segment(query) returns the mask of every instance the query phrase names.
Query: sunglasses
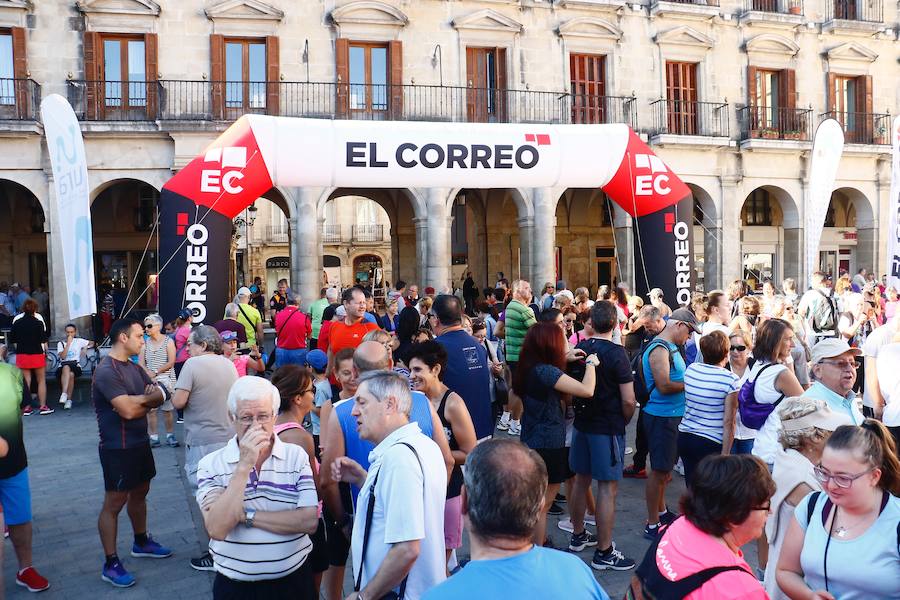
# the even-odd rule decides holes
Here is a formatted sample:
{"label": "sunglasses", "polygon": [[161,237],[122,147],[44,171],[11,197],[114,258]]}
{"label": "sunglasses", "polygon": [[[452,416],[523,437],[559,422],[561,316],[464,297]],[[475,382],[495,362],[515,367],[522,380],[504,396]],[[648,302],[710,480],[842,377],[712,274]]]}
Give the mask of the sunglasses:
{"label": "sunglasses", "polygon": [[151,329],[156,326],[155,325],[154,323],[150,323],[148,324],[144,324],[144,329]]}
{"label": "sunglasses", "polygon": [[735,345],[730,347],[731,351],[733,351],[742,352],[747,350],[747,346],[743,345]]}

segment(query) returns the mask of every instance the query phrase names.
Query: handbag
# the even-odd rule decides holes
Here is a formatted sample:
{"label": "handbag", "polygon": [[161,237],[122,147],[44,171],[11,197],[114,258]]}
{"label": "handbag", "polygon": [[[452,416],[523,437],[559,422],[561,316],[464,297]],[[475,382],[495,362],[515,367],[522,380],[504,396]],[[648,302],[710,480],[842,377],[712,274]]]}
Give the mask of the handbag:
{"label": "handbag", "polygon": [[[500,405],[505,405],[508,403],[509,395],[509,387],[505,378],[501,375],[495,375],[492,373],[491,375],[494,381],[494,392],[493,403]],[[488,355],[492,362],[496,360],[496,356],[492,356],[490,345],[486,339],[485,344]]]}

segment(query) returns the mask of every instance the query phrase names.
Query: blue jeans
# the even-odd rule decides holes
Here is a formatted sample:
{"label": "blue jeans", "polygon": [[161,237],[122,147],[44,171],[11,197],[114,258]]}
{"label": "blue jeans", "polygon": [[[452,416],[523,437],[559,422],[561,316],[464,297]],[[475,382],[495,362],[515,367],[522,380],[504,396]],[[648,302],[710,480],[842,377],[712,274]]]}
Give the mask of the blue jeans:
{"label": "blue jeans", "polygon": [[731,451],[732,454],[750,454],[753,448],[755,440],[753,439],[734,439]]}
{"label": "blue jeans", "polygon": [[290,364],[296,364],[301,366],[305,366],[306,356],[308,352],[307,348],[297,349],[293,349],[275,348],[275,369],[278,369],[280,366]]}

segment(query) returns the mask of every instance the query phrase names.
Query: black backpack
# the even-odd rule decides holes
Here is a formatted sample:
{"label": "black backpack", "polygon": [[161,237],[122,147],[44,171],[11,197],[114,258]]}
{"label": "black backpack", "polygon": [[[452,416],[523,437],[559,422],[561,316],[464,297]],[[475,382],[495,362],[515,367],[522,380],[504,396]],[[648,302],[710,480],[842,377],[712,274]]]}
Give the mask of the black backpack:
{"label": "black backpack", "polygon": [[662,346],[669,350],[669,361],[670,371],[674,366],[674,360],[673,353],[664,342],[655,339],[648,342],[641,350],[636,353],[631,362],[631,366],[634,382],[633,383],[635,398],[638,405],[644,407],[649,401],[650,396],[656,384],[651,384],[648,386],[644,376],[643,363],[643,358],[646,353],[656,346]]}

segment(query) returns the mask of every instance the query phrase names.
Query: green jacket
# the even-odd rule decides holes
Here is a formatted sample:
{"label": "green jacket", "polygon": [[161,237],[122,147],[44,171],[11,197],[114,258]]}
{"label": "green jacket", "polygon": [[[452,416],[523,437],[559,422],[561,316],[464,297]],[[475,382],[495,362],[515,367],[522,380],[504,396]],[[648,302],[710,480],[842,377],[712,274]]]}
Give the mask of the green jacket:
{"label": "green jacket", "polygon": [[506,357],[509,362],[518,362],[520,352],[527,330],[537,322],[533,310],[528,306],[517,300],[512,300],[507,306],[505,310],[505,353]]}

